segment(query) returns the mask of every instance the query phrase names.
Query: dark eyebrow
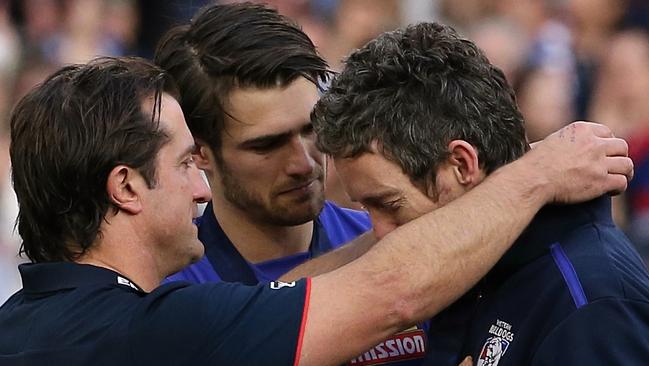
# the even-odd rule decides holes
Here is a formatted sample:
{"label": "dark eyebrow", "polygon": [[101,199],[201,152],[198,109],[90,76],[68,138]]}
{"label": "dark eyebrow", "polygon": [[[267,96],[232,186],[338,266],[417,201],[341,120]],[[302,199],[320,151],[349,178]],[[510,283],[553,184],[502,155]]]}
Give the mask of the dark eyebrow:
{"label": "dark eyebrow", "polygon": [[197,150],[197,145],[195,144],[191,144],[193,145],[190,145],[181,152],[178,156],[179,160],[182,160],[187,156],[191,154]]}
{"label": "dark eyebrow", "polygon": [[251,148],[257,145],[261,145],[271,143],[285,139],[289,138],[292,133],[291,131],[279,134],[273,134],[265,135],[246,140],[238,144],[238,148],[246,149]]}
{"label": "dark eyebrow", "polygon": [[292,130],[277,134],[272,134],[264,135],[247,140],[243,141],[236,146],[241,149],[247,149],[252,148],[258,145],[263,145],[270,144],[284,140],[288,139],[292,134],[297,133],[301,133],[312,126],[310,119],[297,128]]}

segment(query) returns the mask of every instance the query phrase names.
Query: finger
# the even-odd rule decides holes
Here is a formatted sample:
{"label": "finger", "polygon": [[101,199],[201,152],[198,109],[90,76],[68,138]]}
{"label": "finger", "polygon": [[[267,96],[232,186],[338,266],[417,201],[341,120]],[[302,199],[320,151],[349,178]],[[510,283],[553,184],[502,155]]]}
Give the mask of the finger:
{"label": "finger", "polygon": [[619,156],[606,157],[606,165],[608,174],[613,174],[624,175],[629,181],[633,178],[634,174],[634,166],[633,161],[631,158]]}
{"label": "finger", "polygon": [[609,174],[606,180],[605,188],[608,193],[612,195],[617,195],[623,192],[627,189],[628,185],[628,180],[625,175],[617,174]]}
{"label": "finger", "polygon": [[624,157],[628,156],[628,143],[624,139],[618,138],[606,138],[602,139],[605,149],[606,155],[609,156],[624,156]]}
{"label": "finger", "polygon": [[459,366],[472,366],[472,358],[469,356],[467,356],[462,362]]}
{"label": "finger", "polygon": [[597,123],[593,122],[578,121],[570,124],[568,127],[579,128],[583,128],[591,130],[593,134],[599,137],[613,137],[613,134],[610,128],[602,124]]}

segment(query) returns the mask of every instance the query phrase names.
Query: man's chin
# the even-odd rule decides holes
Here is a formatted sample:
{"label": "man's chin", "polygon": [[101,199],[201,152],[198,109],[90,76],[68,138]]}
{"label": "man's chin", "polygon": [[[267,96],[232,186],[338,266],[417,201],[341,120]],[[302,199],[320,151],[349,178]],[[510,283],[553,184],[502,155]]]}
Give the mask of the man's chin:
{"label": "man's chin", "polygon": [[182,252],[176,252],[174,257],[177,261],[170,265],[174,267],[169,269],[169,273],[165,276],[169,276],[177,273],[181,271],[187,267],[199,261],[203,258],[204,254],[204,245],[196,238],[192,238],[194,239],[190,239],[191,243],[190,245],[184,248]]}
{"label": "man's chin", "polygon": [[316,219],[322,210],[324,203],[323,199],[311,199],[311,200],[297,204],[283,205],[269,210],[269,221],[284,226],[294,226],[301,225]]}
{"label": "man's chin", "polygon": [[197,262],[204,256],[204,252],[205,250],[204,246],[201,242],[196,239],[195,238],[196,243],[197,244],[193,245],[188,256],[188,260],[187,262],[183,267],[183,268],[189,265],[193,264]]}
{"label": "man's chin", "polygon": [[202,243],[200,242],[199,241],[200,247],[200,249],[197,249],[196,253],[192,256],[191,261],[192,264],[197,262],[203,257],[205,253],[205,249]]}

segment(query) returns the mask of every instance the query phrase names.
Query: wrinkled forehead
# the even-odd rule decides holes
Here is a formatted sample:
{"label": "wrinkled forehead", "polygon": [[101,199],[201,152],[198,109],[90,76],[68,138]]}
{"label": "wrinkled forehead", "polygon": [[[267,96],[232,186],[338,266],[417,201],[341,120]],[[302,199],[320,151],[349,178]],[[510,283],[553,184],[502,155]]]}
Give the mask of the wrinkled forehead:
{"label": "wrinkled forehead", "polygon": [[343,184],[352,198],[358,198],[372,192],[386,188],[397,187],[408,183],[408,179],[403,174],[402,169],[395,163],[388,159],[375,149],[352,157],[334,158],[335,167],[340,178]]}
{"label": "wrinkled forehead", "polygon": [[387,195],[394,194],[406,190],[412,190],[425,191],[425,181],[412,178],[396,159],[392,158],[387,151],[383,149],[381,143],[376,140],[368,144],[367,149],[354,156],[338,157],[333,158],[338,175],[343,185],[352,199],[359,200],[365,197]]}

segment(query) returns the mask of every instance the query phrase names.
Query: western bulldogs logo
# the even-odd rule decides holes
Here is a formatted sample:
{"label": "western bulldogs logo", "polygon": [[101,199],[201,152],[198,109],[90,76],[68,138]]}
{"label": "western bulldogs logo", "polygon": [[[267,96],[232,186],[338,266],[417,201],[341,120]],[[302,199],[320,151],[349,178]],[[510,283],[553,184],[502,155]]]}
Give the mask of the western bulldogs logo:
{"label": "western bulldogs logo", "polygon": [[503,356],[514,339],[514,333],[512,327],[512,325],[504,321],[497,319],[495,323],[489,328],[488,332],[491,336],[486,341],[481,351],[477,362],[477,366],[497,366],[500,360]]}
{"label": "western bulldogs logo", "polygon": [[509,345],[509,342],[499,337],[493,337],[488,338],[481,351],[480,356],[477,363],[477,366],[497,366],[501,358],[505,353]]}

